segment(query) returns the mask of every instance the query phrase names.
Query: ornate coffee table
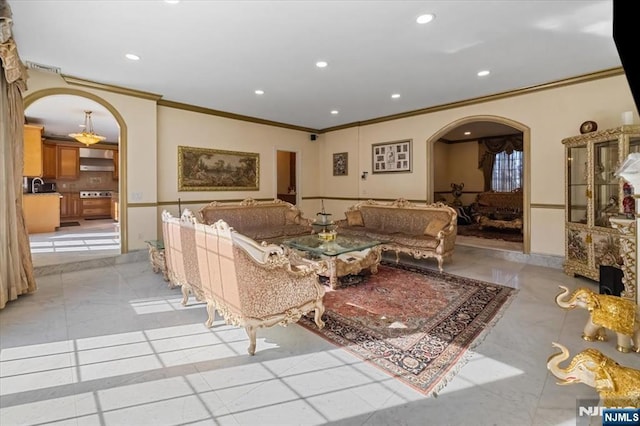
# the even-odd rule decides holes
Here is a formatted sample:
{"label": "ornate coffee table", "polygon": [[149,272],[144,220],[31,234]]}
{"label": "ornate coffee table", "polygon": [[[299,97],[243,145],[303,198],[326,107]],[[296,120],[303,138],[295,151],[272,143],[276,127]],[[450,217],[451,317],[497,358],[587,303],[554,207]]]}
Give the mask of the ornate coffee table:
{"label": "ornate coffee table", "polygon": [[381,241],[372,240],[365,237],[357,237],[337,235],[334,241],[324,241],[315,234],[286,239],[281,242],[286,246],[305,253],[310,258],[319,258],[327,260],[328,267],[327,276],[332,289],[338,288],[338,278],[351,274],[357,274],[368,267],[372,274],[377,273],[379,263],[381,259]]}

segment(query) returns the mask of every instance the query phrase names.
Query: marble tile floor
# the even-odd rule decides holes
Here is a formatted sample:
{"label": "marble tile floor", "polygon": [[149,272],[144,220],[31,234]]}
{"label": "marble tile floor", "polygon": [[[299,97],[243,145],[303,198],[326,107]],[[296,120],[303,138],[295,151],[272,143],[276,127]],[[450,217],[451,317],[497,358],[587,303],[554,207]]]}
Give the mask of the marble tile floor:
{"label": "marble tile floor", "polygon": [[[526,425],[577,425],[576,402],[578,398],[597,398],[597,392],[585,385],[558,386],[546,370],[546,359],[556,351],[551,345],[552,340],[566,345],[573,354],[592,346],[625,365],[640,369],[640,355],[617,353],[614,341],[589,343],[579,338],[588,313],[581,311],[562,311],[553,301],[560,285],[596,288],[594,281],[566,276],[559,269],[505,260],[479,248],[460,246],[451,261],[445,263],[446,272],[518,288],[518,294],[499,321],[437,397],[423,395],[296,324],[259,330],[256,356],[247,355],[248,340],[243,329],[226,325],[218,318],[212,329],[205,328],[206,308],[198,302],[182,307],[180,289],[169,289],[160,274],[153,274],[147,261],[117,264],[101,268],[39,276],[37,293],[22,296],[0,312],[0,422],[3,426],[24,425],[407,425],[521,426]],[[435,261],[419,262],[435,269]]]}
{"label": "marble tile floor", "polygon": [[35,267],[90,260],[120,255],[120,234],[119,223],[109,219],[100,219],[92,220],[78,219],[79,226],[60,227],[54,233],[42,233],[29,235],[33,263]]}

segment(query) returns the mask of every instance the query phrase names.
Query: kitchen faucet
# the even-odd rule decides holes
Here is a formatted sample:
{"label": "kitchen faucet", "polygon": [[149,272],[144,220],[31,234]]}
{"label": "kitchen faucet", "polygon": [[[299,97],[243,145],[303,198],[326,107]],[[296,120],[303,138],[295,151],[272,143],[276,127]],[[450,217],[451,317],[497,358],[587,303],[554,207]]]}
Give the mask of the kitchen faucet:
{"label": "kitchen faucet", "polygon": [[32,180],[31,191],[33,193],[35,193],[36,181],[38,181],[38,187],[40,188],[44,183],[42,179],[38,177],[37,177]]}

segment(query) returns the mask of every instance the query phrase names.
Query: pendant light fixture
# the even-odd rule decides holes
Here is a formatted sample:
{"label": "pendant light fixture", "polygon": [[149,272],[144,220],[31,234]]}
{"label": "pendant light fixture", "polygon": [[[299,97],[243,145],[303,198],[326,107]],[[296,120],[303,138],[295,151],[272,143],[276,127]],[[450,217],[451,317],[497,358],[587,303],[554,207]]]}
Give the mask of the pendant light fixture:
{"label": "pendant light fixture", "polygon": [[106,139],[106,137],[98,135],[94,132],[92,121],[91,117],[92,111],[85,111],[84,130],[80,133],[72,133],[68,135],[87,146],[95,144],[102,141]]}

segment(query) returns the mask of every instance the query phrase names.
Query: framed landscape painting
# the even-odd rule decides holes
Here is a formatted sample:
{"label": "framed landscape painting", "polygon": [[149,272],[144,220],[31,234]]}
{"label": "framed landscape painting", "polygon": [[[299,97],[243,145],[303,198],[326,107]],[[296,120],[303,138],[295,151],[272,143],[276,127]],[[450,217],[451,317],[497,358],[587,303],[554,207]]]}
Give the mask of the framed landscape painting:
{"label": "framed landscape painting", "polygon": [[226,191],[259,190],[259,154],[251,153],[182,146],[178,146],[178,191]]}
{"label": "framed landscape painting", "polygon": [[372,144],[372,173],[411,172],[412,168],[412,140],[403,140],[391,142]]}

